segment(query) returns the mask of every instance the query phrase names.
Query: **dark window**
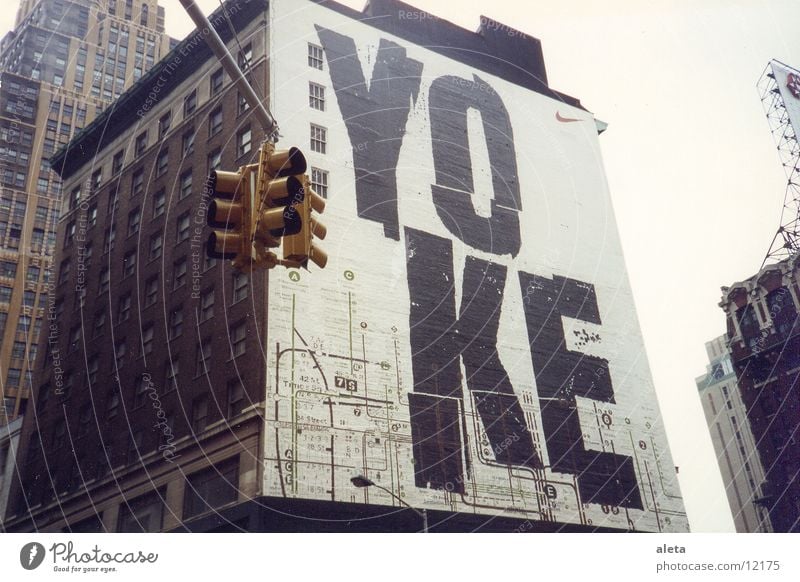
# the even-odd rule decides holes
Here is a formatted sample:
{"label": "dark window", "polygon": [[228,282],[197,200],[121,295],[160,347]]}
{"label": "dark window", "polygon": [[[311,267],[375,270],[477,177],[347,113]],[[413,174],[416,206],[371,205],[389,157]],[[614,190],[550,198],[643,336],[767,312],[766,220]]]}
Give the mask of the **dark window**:
{"label": "dark window", "polygon": [[192,401],[192,430],[195,434],[202,432],[207,425],[208,415],[208,401],[207,396],[203,395],[196,398]]}
{"label": "dark window", "polygon": [[241,413],[245,405],[244,391],[241,383],[238,378],[230,380],[227,384],[227,418],[230,419]]}
{"label": "dark window", "polygon": [[197,346],[196,359],[196,365],[195,376],[200,376],[206,374],[209,368],[209,361],[211,357],[212,347],[212,343],[210,338],[203,340],[201,344]]}
{"label": "dark window", "polygon": [[241,157],[251,152],[252,146],[252,132],[249,125],[237,134],[237,157]]}
{"label": "dark window", "polygon": [[164,149],[159,155],[157,159],[156,177],[159,177],[163,175],[167,172],[169,160],[168,151],[167,149]]}
{"label": "dark window", "polygon": [[190,212],[188,211],[178,217],[176,225],[177,232],[176,233],[177,243],[180,243],[184,241],[189,239],[190,235]]}
{"label": "dark window", "polygon": [[163,140],[169,130],[171,122],[171,112],[168,112],[159,119],[158,130],[159,140]]}
{"label": "dark window", "polygon": [[114,156],[112,160],[112,175],[116,176],[121,172],[123,168],[124,158],[124,151],[120,149]]}
{"label": "dark window", "polygon": [[213,288],[204,293],[201,297],[200,302],[200,309],[199,320],[201,323],[213,317],[214,313],[215,294]]}
{"label": "dark window", "polygon": [[194,148],[195,134],[194,128],[192,128],[183,134],[182,141],[182,154],[184,158],[188,157],[194,152]]}
{"label": "dark window", "polygon": [[178,307],[170,313],[169,322],[169,339],[172,340],[182,335],[183,319],[182,307]]}
{"label": "dark window", "polygon": [[164,502],[164,491],[155,491],[136,498],[120,505],[117,531],[121,533],[148,533],[161,531],[163,524]]}
{"label": "dark window", "polygon": [[139,230],[140,225],[141,221],[141,210],[137,207],[129,213],[128,218],[128,236],[136,234]]}
{"label": "dark window", "polygon": [[246,326],[245,322],[240,322],[232,326],[230,330],[230,338],[232,354],[234,358],[246,352]]}
{"label": "dark window", "polygon": [[192,190],[192,170],[190,169],[180,176],[180,185],[179,200],[183,200],[191,194]]}
{"label": "dark window", "polygon": [[147,307],[156,303],[158,295],[158,276],[156,275],[147,280],[145,286],[145,291],[144,306]]}
{"label": "dark window", "polygon": [[160,232],[151,236],[150,240],[149,257],[150,261],[160,257],[162,253],[163,243],[163,236]]}
{"label": "dark window", "polygon": [[160,216],[164,213],[166,204],[166,197],[165,190],[161,189],[154,195],[153,200],[153,218]]}
{"label": "dark window", "polygon": [[197,93],[194,89],[184,100],[184,117],[190,116],[196,110],[197,104]]}
{"label": "dark window", "polygon": [[177,289],[181,287],[186,283],[187,277],[187,270],[188,270],[186,258],[182,258],[174,263],[173,268],[173,289]]}
{"label": "dark window", "polygon": [[135,152],[136,156],[140,156],[144,152],[147,147],[147,132],[145,131],[139,135],[136,139],[135,146]]}
{"label": "dark window", "polygon": [[183,519],[187,519],[208,511],[236,501],[238,497],[238,477],[239,467],[238,458],[234,458],[218,465],[193,474],[188,476],[185,491]]}
{"label": "dark window", "polygon": [[248,297],[248,290],[249,278],[246,273],[242,273],[234,272],[233,277],[233,298],[232,303],[236,303]]}
{"label": "dark window", "polygon": [[214,136],[222,130],[223,121],[222,112],[222,108],[220,107],[213,111],[209,115],[209,138]]}
{"label": "dark window", "polygon": [[133,173],[132,180],[132,195],[136,196],[140,194],[144,191],[144,169],[140,168]]}
{"label": "dark window", "polygon": [[212,98],[221,91],[223,83],[223,70],[220,68],[210,76],[210,94]]}

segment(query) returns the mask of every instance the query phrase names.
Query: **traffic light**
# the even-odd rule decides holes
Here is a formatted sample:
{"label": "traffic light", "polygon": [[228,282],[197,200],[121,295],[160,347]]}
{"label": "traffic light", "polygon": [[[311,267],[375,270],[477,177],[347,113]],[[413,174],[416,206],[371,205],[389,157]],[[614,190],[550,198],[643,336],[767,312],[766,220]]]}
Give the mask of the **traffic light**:
{"label": "traffic light", "polygon": [[304,174],[307,168],[305,157],[299,149],[293,147],[287,150],[274,150],[273,144],[267,143],[262,147],[261,166],[262,171],[259,177],[259,188],[262,205],[258,215],[258,225],[256,229],[256,237],[266,245],[273,248],[279,246],[279,240],[283,239],[283,260],[278,263],[290,267],[306,267],[309,258],[323,269],[327,260],[325,253],[313,245],[313,234],[324,239],[325,227],[314,220],[311,215],[312,209],[320,212],[324,211],[325,201],[310,189],[308,177]]}
{"label": "traffic light", "polygon": [[327,254],[314,243],[315,238],[324,239],[327,232],[326,227],[314,217],[313,212],[322,213],[326,205],[325,200],[311,189],[307,176],[303,175],[300,179],[303,185],[304,195],[299,203],[293,205],[295,220],[299,219],[300,227],[298,233],[283,237],[283,254],[284,260],[306,268],[309,260],[313,261],[319,268],[324,268],[327,263]]}
{"label": "traffic light", "polygon": [[[208,206],[207,224],[213,228],[207,242],[208,257],[232,260],[235,268],[243,272],[258,267],[272,268],[278,264],[289,267],[306,267],[309,259],[324,269],[328,256],[313,244],[314,236],[323,239],[327,229],[312,216],[313,211],[322,213],[326,202],[311,189],[309,179],[305,174],[307,163],[301,151],[293,147],[287,150],[275,150],[273,143],[265,142],[260,149],[259,163],[241,167],[237,172],[213,171],[210,175],[207,184],[212,199]],[[281,246],[283,240],[283,260],[279,259],[271,250]]]}
{"label": "traffic light", "polygon": [[250,183],[252,179],[252,166],[244,166],[236,172],[212,170],[207,182],[207,188],[212,199],[209,203],[207,215],[207,224],[214,228],[207,239],[207,255],[211,258],[233,260],[235,265],[243,265],[249,262],[250,256],[246,224],[250,214]]}

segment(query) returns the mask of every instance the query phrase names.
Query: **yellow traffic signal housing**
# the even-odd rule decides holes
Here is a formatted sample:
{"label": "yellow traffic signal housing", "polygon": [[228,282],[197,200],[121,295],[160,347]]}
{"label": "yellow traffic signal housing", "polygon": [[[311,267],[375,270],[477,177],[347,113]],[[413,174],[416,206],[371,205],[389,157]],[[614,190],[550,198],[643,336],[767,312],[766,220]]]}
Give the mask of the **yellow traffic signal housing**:
{"label": "yellow traffic signal housing", "polygon": [[246,271],[252,264],[253,260],[251,240],[253,199],[254,195],[253,173],[258,166],[252,165],[240,168],[237,172],[213,171],[208,178],[207,187],[210,191],[212,199],[209,203],[207,215],[207,224],[214,228],[207,239],[207,256],[233,261],[234,267]]}
{"label": "yellow traffic signal housing", "polygon": [[327,263],[327,254],[313,242],[315,238],[324,239],[327,232],[326,227],[313,216],[313,212],[323,213],[326,204],[324,199],[311,189],[307,176],[303,175],[300,179],[303,183],[304,195],[299,203],[292,205],[295,212],[294,220],[299,220],[299,231],[295,234],[291,234],[283,238],[283,252],[284,260],[306,268],[309,260],[313,261],[319,268],[324,268]]}

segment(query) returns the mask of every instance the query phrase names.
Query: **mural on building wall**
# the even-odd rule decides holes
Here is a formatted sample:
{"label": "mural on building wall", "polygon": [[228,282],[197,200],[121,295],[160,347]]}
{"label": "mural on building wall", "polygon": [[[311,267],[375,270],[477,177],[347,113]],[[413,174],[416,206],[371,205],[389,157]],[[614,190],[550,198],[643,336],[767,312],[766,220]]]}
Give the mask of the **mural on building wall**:
{"label": "mural on building wall", "polygon": [[[323,244],[332,258],[324,271],[275,271],[269,282],[266,490],[271,495],[393,505],[398,503],[378,488],[355,489],[349,478],[362,473],[414,506],[443,510],[496,513],[532,520],[654,531],[685,531],[688,527],[647,364],[606,188],[593,116],[581,110],[462,64],[310,2],[296,9],[275,1],[272,16],[283,25],[273,29],[274,66],[271,76],[274,112],[282,122],[283,142],[303,146],[312,167],[328,172],[327,240]],[[325,152],[309,151],[309,121],[326,129]],[[308,110],[309,82],[326,87],[324,110]],[[306,66],[306,42],[324,49],[323,69]]]}

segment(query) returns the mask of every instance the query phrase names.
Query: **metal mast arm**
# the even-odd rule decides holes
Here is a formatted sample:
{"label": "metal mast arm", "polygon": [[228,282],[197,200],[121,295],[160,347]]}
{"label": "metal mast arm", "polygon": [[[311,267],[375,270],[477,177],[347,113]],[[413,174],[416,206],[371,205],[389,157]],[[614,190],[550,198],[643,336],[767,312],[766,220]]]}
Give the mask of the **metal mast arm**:
{"label": "metal mast arm", "polygon": [[203,34],[205,41],[239,90],[244,98],[253,110],[254,114],[264,130],[269,141],[276,142],[278,135],[278,126],[276,121],[258,97],[212,25],[193,0],[179,0],[196,26]]}

